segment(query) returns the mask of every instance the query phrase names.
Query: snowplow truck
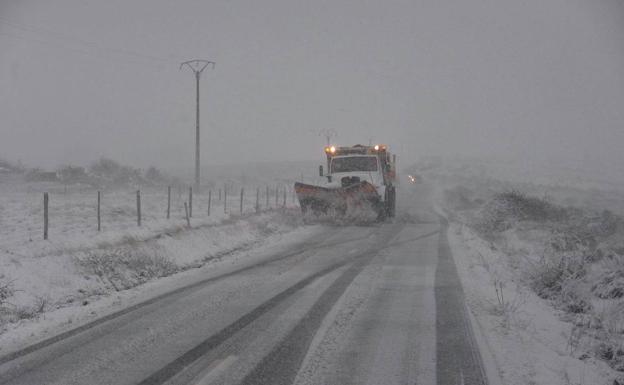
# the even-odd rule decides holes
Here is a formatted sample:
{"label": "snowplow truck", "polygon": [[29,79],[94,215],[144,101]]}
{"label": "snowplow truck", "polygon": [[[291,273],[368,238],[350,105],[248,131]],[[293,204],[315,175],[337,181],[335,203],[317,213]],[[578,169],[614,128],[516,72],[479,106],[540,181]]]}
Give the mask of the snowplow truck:
{"label": "snowplow truck", "polygon": [[321,182],[315,185],[296,182],[294,187],[303,215],[326,216],[340,218],[360,218],[364,216],[373,217],[378,220],[395,216],[396,206],[396,157],[388,153],[386,145],[377,145],[371,146],[356,145],[349,147],[326,146],[324,150],[327,160],[327,172],[323,173],[323,165],[319,166],[319,174]]}

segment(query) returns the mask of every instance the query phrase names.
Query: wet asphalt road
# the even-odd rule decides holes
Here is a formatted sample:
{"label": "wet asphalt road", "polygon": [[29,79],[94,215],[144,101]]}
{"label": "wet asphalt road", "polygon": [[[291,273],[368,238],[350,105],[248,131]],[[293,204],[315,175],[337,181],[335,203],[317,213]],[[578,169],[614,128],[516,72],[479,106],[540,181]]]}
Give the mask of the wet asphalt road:
{"label": "wet asphalt road", "polygon": [[341,384],[486,384],[484,370],[465,311],[463,295],[446,236],[446,225],[431,209],[426,188],[417,186],[400,193],[398,216],[395,221],[373,226],[327,226],[303,243],[281,252],[260,257],[257,261],[205,279],[191,286],[157,298],[123,313],[20,353],[0,358],[0,384]]}

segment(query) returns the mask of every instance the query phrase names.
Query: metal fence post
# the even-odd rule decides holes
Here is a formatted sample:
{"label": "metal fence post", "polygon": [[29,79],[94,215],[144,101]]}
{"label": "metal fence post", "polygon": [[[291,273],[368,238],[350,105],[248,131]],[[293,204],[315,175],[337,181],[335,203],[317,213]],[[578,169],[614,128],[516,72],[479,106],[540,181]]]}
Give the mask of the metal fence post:
{"label": "metal fence post", "polygon": [[241,187],[240,196],[240,209],[239,211],[242,216],[243,213],[243,205],[244,193],[244,189],[245,188]]}
{"label": "metal fence post", "polygon": [[170,215],[171,199],[171,186],[168,186],[167,193],[167,205],[166,218],[169,219],[170,219]]}
{"label": "metal fence post", "polygon": [[186,219],[187,223],[187,225],[190,229],[190,221],[189,212],[187,204],[187,202],[184,202],[185,214]]}
{"label": "metal fence post", "polygon": [[137,224],[140,228],[141,224],[141,201],[140,190],[137,190],[136,193],[136,197],[137,215]]}
{"label": "metal fence post", "polygon": [[209,190],[208,199],[208,206],[207,215],[210,216],[211,204],[211,190]]}
{"label": "metal fence post", "polygon": [[227,189],[228,188],[224,187],[224,213],[227,213]]}
{"label": "metal fence post", "polygon": [[256,196],[256,200],[255,209],[256,213],[258,213],[260,209],[259,203],[260,193],[260,189],[261,188],[257,187]]}
{"label": "metal fence post", "polygon": [[193,201],[193,191],[192,187],[189,187],[189,197],[188,212],[189,218],[192,217],[192,212],[193,204],[192,199]]}
{"label": "metal fence post", "polygon": [[98,232],[101,231],[101,193],[99,190],[97,193],[97,228]]}
{"label": "metal fence post", "polygon": [[47,192],[44,192],[44,236],[43,234],[44,240],[48,240],[48,201],[49,201]]}

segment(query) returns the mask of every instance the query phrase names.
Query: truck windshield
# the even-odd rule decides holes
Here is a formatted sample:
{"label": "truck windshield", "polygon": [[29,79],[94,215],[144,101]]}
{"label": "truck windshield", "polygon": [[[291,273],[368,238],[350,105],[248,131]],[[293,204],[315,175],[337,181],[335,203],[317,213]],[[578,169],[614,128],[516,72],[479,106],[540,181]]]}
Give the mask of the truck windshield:
{"label": "truck windshield", "polygon": [[362,171],[366,172],[377,171],[378,168],[376,156],[354,156],[350,157],[333,158],[331,164],[331,173],[349,172]]}

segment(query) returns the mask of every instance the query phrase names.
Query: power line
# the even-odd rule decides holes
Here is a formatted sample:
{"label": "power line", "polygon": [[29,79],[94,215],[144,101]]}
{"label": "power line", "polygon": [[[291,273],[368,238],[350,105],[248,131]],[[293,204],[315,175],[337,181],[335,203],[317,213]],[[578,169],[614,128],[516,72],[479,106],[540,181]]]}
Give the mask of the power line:
{"label": "power line", "polygon": [[49,41],[37,38],[28,37],[16,34],[0,31],[0,35],[8,38],[42,45],[46,47],[52,47],[55,49],[60,49],[64,51],[99,59],[118,61],[122,58],[124,63],[137,64],[143,66],[148,66],[160,69],[163,69],[166,63],[149,61],[145,59],[124,57],[119,55],[110,56],[105,53],[94,50],[87,50],[77,47],[70,47],[59,41]]}
{"label": "power line", "polygon": [[[130,56],[143,59],[154,60],[164,62],[169,62],[173,60],[160,56],[143,53],[137,51],[114,47],[107,47],[96,42],[83,39],[50,30],[23,24],[19,24],[0,17],[0,24],[15,29],[45,37],[47,39],[43,40],[39,39],[38,42],[43,43],[53,43],[49,38],[67,43],[76,44],[94,51],[105,52],[112,54],[124,56]],[[21,36],[22,39],[30,39],[25,37]],[[9,34],[3,34],[9,36]]]}

